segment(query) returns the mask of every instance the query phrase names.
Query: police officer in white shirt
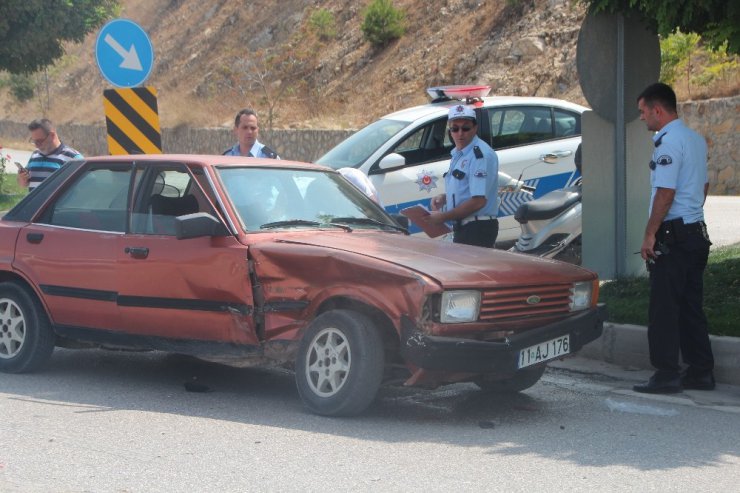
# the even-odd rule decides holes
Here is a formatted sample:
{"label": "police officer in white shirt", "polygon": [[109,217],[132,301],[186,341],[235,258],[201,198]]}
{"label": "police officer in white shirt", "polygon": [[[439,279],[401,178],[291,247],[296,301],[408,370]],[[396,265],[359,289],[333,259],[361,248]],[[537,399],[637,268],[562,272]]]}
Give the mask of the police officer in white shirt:
{"label": "police officer in white shirt", "polygon": [[498,234],[498,207],[497,182],[499,165],[497,156],[494,150],[476,135],[477,127],[476,113],[472,107],[460,104],[452,107],[448,113],[448,130],[455,146],[451,153],[451,160],[449,169],[445,176],[446,193],[434,197],[431,202],[432,213],[426,220],[435,225],[450,221],[454,224],[453,242],[458,243],[493,248]]}
{"label": "police officer in white shirt", "polygon": [[[708,190],[707,157],[707,144],[703,137],[689,128],[678,118],[675,92],[668,86],[660,82],[647,87],[638,98],[639,117],[646,123],[648,130],[654,131],[654,152],[649,165],[651,172],[651,195],[649,216],[640,253],[647,263],[650,279],[648,340],[651,363],[657,370],[647,383],[633,386],[634,391],[646,393],[672,393],[687,389],[710,390],[715,387],[713,372],[714,362],[703,305],[703,274],[708,258],[710,243],[703,214],[703,206]],[[682,374],[679,363],[679,353],[687,367]]]}
{"label": "police officer in white shirt", "polygon": [[267,146],[258,141],[259,129],[257,115],[252,109],[243,109],[237,113],[235,120],[234,133],[238,141],[234,146],[226,150],[223,154],[233,156],[243,156],[276,159],[280,159],[276,152]]}

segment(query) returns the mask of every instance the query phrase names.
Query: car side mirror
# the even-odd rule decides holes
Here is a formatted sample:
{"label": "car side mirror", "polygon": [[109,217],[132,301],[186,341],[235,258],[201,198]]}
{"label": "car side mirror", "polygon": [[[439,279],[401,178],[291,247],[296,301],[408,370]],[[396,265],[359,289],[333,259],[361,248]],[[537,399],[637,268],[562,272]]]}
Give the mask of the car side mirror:
{"label": "car side mirror", "polygon": [[208,236],[227,236],[229,233],[226,227],[218,220],[209,213],[200,212],[179,216],[175,218],[175,231],[177,239],[187,239]]}
{"label": "car side mirror", "polygon": [[382,158],[379,163],[378,167],[385,170],[390,169],[397,168],[405,166],[406,162],[405,158],[401,155],[397,153],[390,153]]}

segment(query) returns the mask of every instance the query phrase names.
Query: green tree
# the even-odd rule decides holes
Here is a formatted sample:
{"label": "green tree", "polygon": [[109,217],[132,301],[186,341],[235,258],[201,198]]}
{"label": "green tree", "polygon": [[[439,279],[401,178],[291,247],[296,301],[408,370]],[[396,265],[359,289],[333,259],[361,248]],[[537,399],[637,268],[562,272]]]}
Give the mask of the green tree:
{"label": "green tree", "polygon": [[394,7],[391,0],[373,0],[365,11],[364,18],[361,28],[366,40],[375,46],[385,46],[392,40],[401,37],[405,32],[405,12]]}
{"label": "green tree", "polygon": [[691,71],[691,58],[699,48],[700,36],[694,33],[685,34],[679,31],[660,40],[661,58],[661,80],[672,86],[685,70],[688,77]]}
{"label": "green tree", "polygon": [[641,15],[646,24],[652,27],[658,34],[665,37],[677,30],[687,33],[697,33],[713,48],[719,48],[726,40],[728,53],[740,54],[740,3],[736,0],[581,0],[589,4],[590,12],[617,12],[626,13],[635,12]]}
{"label": "green tree", "polygon": [[36,87],[36,83],[33,77],[27,74],[10,74],[9,83],[10,92],[17,101],[22,103],[31,100],[34,96]]}
{"label": "green tree", "polygon": [[81,42],[87,34],[101,26],[106,21],[119,13],[118,0],[1,0],[0,5],[0,69],[17,74],[35,72],[51,64],[63,54],[65,41]]}
{"label": "green tree", "polygon": [[309,20],[309,24],[314,32],[318,35],[319,39],[326,41],[332,39],[336,36],[336,24],[334,16],[332,12],[325,8],[319,8],[311,13]]}

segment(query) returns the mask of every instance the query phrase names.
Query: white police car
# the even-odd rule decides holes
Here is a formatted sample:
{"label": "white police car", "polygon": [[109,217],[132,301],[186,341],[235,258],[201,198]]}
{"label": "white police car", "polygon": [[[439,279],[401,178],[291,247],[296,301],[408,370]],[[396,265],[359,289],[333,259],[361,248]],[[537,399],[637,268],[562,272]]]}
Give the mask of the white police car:
{"label": "white police car", "polygon": [[[578,176],[574,162],[575,152],[581,140],[581,114],[589,108],[558,99],[531,97],[485,97],[490,90],[490,86],[443,86],[426,90],[433,99],[431,103],[392,113],[365,127],[342,142],[315,162],[337,169],[347,167],[359,168],[369,176],[387,210],[394,213],[412,205],[419,204],[429,207],[430,198],[444,191],[443,175],[448,169],[453,144],[447,132],[447,116],[450,107],[463,101],[475,106],[478,124],[478,136],[496,149],[500,164],[500,175],[499,242],[514,241],[521,231],[513,216],[518,205],[555,189],[570,186]],[[505,186],[517,181],[510,177],[521,177],[529,187],[535,187],[534,193],[503,193]],[[550,155],[547,163],[541,159],[546,155]]]}

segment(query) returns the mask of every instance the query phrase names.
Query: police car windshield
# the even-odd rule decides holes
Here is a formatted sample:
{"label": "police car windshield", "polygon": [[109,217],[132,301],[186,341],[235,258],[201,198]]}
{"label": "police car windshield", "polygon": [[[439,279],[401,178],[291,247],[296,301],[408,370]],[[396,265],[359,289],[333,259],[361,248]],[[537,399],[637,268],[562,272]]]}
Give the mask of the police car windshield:
{"label": "police car windshield", "polygon": [[380,119],[350,136],[317,160],[316,163],[337,169],[345,167],[357,167],[368,159],[376,150],[412,122],[383,119]]}
{"label": "police car windshield", "polygon": [[276,166],[267,168],[247,167],[218,168],[218,172],[231,202],[241,220],[244,231],[261,231],[278,229],[315,228],[338,227],[331,224],[335,217],[356,220],[365,227],[393,225],[393,220],[376,204],[340,175],[332,172],[300,169],[282,168]]}

